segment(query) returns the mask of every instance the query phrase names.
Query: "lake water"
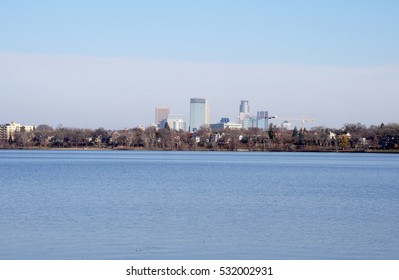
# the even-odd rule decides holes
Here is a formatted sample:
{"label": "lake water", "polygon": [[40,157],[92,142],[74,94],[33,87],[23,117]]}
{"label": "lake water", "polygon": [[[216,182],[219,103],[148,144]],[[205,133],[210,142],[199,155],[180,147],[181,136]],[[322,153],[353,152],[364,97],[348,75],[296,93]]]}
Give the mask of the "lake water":
{"label": "lake water", "polygon": [[169,152],[129,151],[27,151],[1,150],[0,155],[0,259],[399,259],[399,155],[379,154],[293,153]]}

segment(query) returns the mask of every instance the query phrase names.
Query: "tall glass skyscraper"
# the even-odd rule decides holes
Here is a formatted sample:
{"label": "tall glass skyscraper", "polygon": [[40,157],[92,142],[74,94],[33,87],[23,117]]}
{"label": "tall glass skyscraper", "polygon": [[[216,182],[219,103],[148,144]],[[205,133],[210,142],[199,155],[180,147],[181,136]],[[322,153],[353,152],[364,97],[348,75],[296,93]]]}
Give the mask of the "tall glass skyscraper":
{"label": "tall glass skyscraper", "polygon": [[192,132],[198,130],[201,126],[205,125],[209,125],[210,121],[209,120],[209,110],[207,100],[202,98],[191,98],[190,101],[190,126],[189,131]]}
{"label": "tall glass skyscraper", "polygon": [[247,119],[251,118],[249,106],[249,101],[247,100],[241,100],[241,103],[239,109],[240,109],[238,119],[239,117],[239,122],[240,124],[244,124],[244,120]]}
{"label": "tall glass skyscraper", "polygon": [[241,100],[240,109],[240,113],[248,114],[250,113],[249,106],[249,101],[247,100]]}

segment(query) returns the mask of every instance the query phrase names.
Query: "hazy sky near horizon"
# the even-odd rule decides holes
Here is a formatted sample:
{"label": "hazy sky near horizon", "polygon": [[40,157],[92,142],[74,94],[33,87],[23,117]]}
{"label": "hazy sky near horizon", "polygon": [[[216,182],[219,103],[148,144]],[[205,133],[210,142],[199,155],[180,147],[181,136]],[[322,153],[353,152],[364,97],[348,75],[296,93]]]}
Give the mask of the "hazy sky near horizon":
{"label": "hazy sky near horizon", "polygon": [[158,106],[169,106],[172,113],[183,113],[189,122],[189,98],[194,97],[208,98],[211,110],[211,121],[216,122],[222,117],[229,117],[234,120],[237,115],[240,100],[249,100],[251,112],[255,114],[257,110],[268,110],[270,114],[285,117],[299,117],[303,115],[317,120],[307,126],[341,127],[344,123],[359,122],[369,125],[384,122],[399,122],[397,107],[399,101],[399,1],[206,1],[21,1],[17,0],[0,3],[0,96],[1,100],[0,123],[15,121],[25,124],[43,124],[93,128],[100,127],[115,129],[149,124],[154,121],[154,109]]}

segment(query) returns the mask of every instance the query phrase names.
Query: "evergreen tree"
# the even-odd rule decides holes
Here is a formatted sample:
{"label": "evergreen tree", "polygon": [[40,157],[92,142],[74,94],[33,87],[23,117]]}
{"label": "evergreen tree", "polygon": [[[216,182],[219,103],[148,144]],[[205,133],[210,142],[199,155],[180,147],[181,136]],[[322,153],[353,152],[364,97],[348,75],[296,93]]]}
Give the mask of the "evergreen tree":
{"label": "evergreen tree", "polygon": [[275,138],[275,134],[273,124],[270,124],[268,130],[269,139],[273,140]]}
{"label": "evergreen tree", "polygon": [[301,129],[300,130],[298,134],[298,144],[300,145],[304,145],[304,134],[305,130]]}
{"label": "evergreen tree", "polygon": [[169,122],[166,122],[164,128],[170,131],[170,127],[168,123]]}
{"label": "evergreen tree", "polygon": [[297,128],[296,125],[292,133],[292,139],[295,144],[296,142],[297,144],[298,140],[299,133]]}

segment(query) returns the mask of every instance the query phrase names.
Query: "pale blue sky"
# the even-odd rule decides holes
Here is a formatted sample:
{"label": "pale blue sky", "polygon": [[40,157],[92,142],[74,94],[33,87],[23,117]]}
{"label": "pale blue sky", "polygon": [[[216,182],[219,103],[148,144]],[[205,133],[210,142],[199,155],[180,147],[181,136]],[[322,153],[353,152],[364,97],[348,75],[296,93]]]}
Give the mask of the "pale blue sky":
{"label": "pale blue sky", "polygon": [[10,105],[0,111],[0,124],[13,120],[25,123],[56,125],[62,123],[66,126],[120,128],[153,123],[155,106],[170,106],[172,112],[188,114],[190,97],[203,97],[208,99],[211,107],[211,120],[215,122],[224,116],[235,118],[241,98],[250,100],[251,111],[266,110],[281,116],[299,116],[303,114],[316,119],[315,125],[339,127],[348,122],[362,122],[366,124],[378,124],[382,122],[399,122],[395,104],[399,102],[399,1],[149,1],[16,1],[0,1],[0,95],[3,102]]}

